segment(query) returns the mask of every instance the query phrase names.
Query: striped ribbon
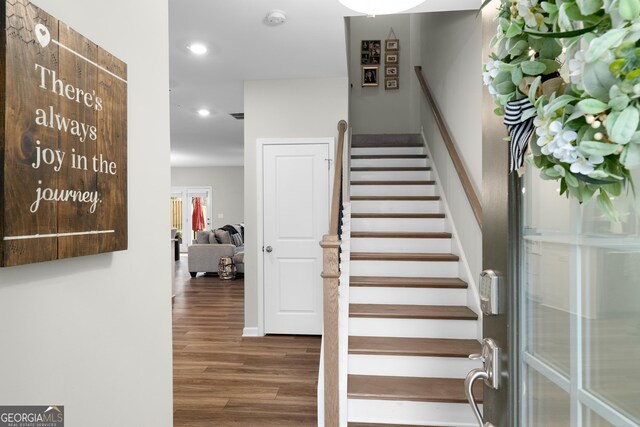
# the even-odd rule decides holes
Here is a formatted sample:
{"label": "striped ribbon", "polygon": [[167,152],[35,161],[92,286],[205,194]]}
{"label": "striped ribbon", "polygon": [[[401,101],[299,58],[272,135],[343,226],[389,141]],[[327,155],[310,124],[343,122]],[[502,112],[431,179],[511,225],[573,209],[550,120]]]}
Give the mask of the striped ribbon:
{"label": "striped ribbon", "polygon": [[508,102],[505,109],[504,123],[507,127],[510,137],[511,135],[510,146],[510,172],[518,170],[523,164],[529,141],[534,129],[533,121],[535,116],[523,120],[522,117],[525,112],[535,108],[528,98],[522,98],[524,99]]}

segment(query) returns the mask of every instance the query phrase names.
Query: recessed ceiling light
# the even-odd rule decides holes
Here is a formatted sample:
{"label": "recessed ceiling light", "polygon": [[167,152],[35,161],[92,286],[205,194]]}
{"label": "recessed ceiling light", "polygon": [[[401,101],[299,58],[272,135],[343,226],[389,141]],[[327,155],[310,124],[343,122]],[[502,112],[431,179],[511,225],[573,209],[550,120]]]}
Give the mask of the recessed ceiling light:
{"label": "recessed ceiling light", "polygon": [[206,117],[210,115],[210,111],[207,109],[200,109],[196,112],[202,117]]}
{"label": "recessed ceiling light", "polygon": [[286,15],[283,11],[279,10],[273,10],[268,13],[264,19],[264,23],[270,26],[278,26],[286,23],[287,19]]}
{"label": "recessed ceiling light", "polygon": [[189,44],[188,48],[191,52],[197,55],[202,55],[206,53],[207,52],[207,48],[204,44],[200,43],[195,43],[190,45]]}

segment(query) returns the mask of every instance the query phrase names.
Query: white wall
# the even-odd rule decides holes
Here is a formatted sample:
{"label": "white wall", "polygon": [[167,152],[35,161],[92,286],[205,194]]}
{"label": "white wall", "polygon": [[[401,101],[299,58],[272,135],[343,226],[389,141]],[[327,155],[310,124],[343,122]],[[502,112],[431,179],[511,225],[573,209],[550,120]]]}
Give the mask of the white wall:
{"label": "white wall", "polygon": [[[212,187],[212,228],[217,228],[225,225],[244,222],[244,167],[172,167],[171,172],[171,185],[175,187],[208,186]],[[218,218],[221,213],[224,218]]]}
{"label": "white wall", "polygon": [[[350,43],[349,74],[351,86],[350,123],[354,134],[363,133],[416,133],[419,129],[419,123],[417,115],[412,108],[411,95],[413,91],[415,77],[411,62],[411,15],[407,14],[378,16],[374,18],[362,17],[350,17]],[[382,48],[378,87],[361,87],[361,40],[381,40]],[[388,39],[391,27],[400,41],[399,90],[384,90],[384,84],[384,40]]]}
{"label": "white wall", "polygon": [[[428,13],[420,15],[421,51],[417,63],[421,64],[428,84],[438,104],[479,197],[482,193],[482,81],[481,77],[482,57],[482,38],[481,19],[476,17],[476,11]],[[461,245],[457,250],[466,255],[471,276],[465,278],[471,282],[475,281],[482,268],[482,233],[476,221],[454,167],[425,98],[421,94],[422,124],[427,142],[439,175],[439,180],[448,203]],[[499,144],[504,141],[494,141]]]}
{"label": "white wall", "polygon": [[258,305],[257,246],[261,239],[256,229],[259,205],[257,198],[257,186],[261,177],[256,176],[257,161],[256,142],[257,138],[328,137],[336,137],[338,120],[348,120],[348,78],[329,78],[323,79],[277,80],[246,81],[244,89],[245,123],[244,133],[245,137],[244,149],[245,165],[245,328],[258,328]]}
{"label": "white wall", "polygon": [[38,6],[65,22],[124,61],[128,64],[128,149],[129,251],[0,269],[0,404],[65,405],[68,427],[135,426],[172,426],[171,295],[168,192],[170,184],[169,161],[168,22],[167,2],[116,0],[106,2],[97,0],[37,0]]}

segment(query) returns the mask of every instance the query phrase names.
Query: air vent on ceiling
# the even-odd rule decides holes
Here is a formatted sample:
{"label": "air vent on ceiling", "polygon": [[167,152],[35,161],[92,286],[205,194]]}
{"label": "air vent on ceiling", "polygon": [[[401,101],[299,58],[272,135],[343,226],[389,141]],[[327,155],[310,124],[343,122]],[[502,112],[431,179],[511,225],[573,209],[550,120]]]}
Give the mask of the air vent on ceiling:
{"label": "air vent on ceiling", "polygon": [[244,120],[244,113],[230,113],[231,116],[238,120]]}

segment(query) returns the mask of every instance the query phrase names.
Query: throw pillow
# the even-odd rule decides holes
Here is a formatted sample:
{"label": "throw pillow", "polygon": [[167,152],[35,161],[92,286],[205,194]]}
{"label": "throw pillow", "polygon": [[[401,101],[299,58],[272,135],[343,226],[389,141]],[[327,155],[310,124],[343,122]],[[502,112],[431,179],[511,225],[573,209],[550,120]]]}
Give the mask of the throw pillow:
{"label": "throw pillow", "polygon": [[241,235],[238,233],[234,234],[232,234],[231,237],[235,246],[238,247],[243,245],[243,243]]}
{"label": "throw pillow", "polygon": [[214,231],[210,231],[209,234],[209,243],[212,244],[218,244],[218,242],[215,235]]}
{"label": "throw pillow", "polygon": [[208,244],[209,242],[209,231],[199,231],[197,232],[196,243],[199,244]]}
{"label": "throw pillow", "polygon": [[231,239],[229,233],[225,230],[219,229],[214,230],[215,236],[219,243],[224,244],[232,244]]}

